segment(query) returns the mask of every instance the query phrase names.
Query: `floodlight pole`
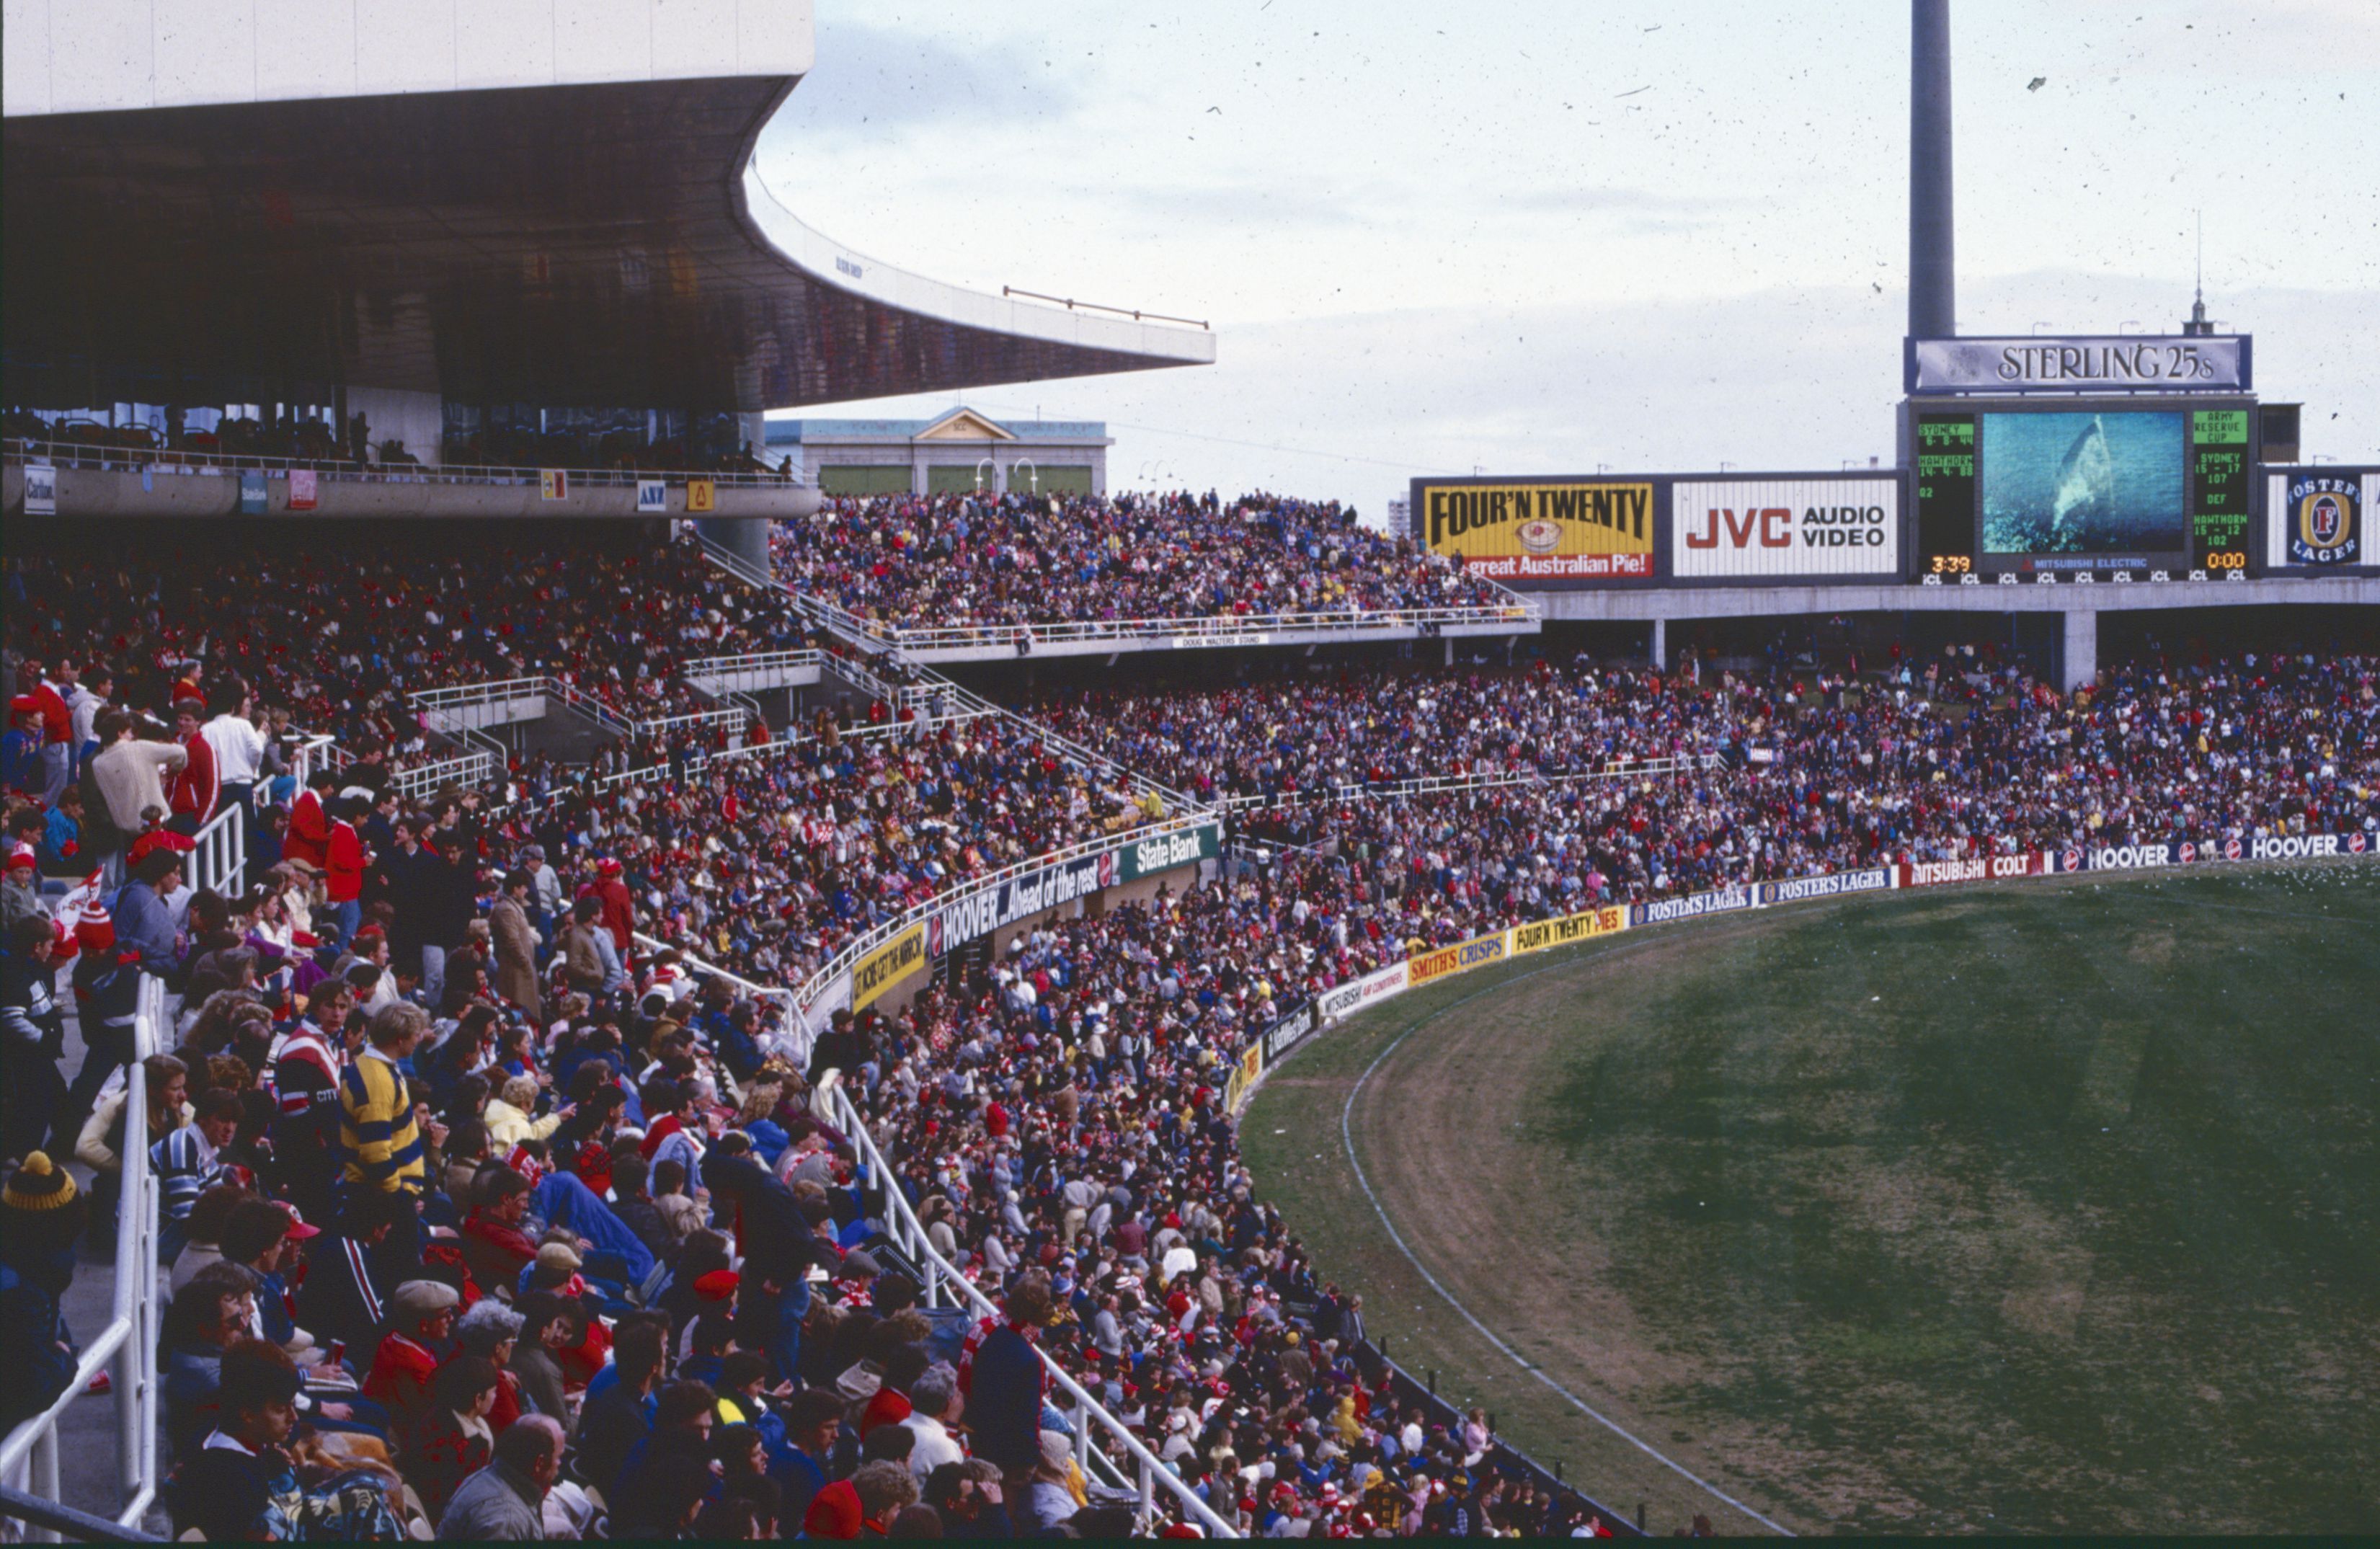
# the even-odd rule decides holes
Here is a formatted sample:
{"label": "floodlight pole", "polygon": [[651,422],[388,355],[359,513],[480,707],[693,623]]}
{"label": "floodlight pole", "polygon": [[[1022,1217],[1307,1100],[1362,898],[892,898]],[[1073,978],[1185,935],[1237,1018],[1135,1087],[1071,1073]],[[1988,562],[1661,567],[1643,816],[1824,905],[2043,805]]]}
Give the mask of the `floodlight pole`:
{"label": "floodlight pole", "polygon": [[1949,0],[1912,0],[1908,333],[1914,339],[1956,337],[1951,103]]}

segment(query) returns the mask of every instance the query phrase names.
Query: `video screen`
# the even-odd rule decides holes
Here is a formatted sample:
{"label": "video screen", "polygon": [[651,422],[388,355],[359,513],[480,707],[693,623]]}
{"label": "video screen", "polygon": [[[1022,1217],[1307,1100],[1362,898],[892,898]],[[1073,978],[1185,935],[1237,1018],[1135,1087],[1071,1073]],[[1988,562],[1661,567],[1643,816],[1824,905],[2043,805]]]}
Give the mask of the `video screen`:
{"label": "video screen", "polygon": [[2180,551],[2188,549],[2187,425],[2180,412],[2080,412],[2072,413],[1986,413],[1981,417],[1982,552],[1994,555],[2148,553]]}

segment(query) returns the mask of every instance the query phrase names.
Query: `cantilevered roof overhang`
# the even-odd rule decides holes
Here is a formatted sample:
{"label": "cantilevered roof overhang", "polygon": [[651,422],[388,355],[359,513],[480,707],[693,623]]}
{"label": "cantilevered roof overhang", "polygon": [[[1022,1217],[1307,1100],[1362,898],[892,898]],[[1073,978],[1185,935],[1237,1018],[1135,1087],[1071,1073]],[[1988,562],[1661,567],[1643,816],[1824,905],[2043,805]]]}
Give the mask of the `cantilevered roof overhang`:
{"label": "cantilevered roof overhang", "polygon": [[[602,59],[573,69],[566,44],[525,74],[538,84],[483,84],[458,63],[452,90],[388,90],[359,64],[339,95],[261,100],[233,60],[239,92],[43,91],[17,59],[30,11],[55,33],[77,26],[67,0],[7,0],[10,59],[5,149],[5,364],[10,402],[47,405],[281,400],[339,384],[436,393],[459,403],[744,411],[1213,361],[1212,333],[985,296],[919,278],[811,230],[760,181],[751,152],[759,131],[808,67],[808,6],[745,0],[746,14],[779,10],[798,40],[674,67]],[[553,27],[584,27],[591,11],[643,46],[646,14],[683,27],[688,8],[657,0],[549,1]],[[380,4],[380,19],[419,9],[425,26],[457,27],[455,6]],[[255,39],[257,80],[276,69],[273,39]],[[138,103],[76,112],[83,101]]]}

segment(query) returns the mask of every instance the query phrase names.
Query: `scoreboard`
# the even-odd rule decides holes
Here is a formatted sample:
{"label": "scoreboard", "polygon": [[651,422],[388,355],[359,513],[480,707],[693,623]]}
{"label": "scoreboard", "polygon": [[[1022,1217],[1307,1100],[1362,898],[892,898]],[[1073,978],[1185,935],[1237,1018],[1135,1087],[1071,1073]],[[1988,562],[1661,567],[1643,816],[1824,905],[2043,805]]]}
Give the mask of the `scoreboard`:
{"label": "scoreboard", "polygon": [[2253,399],[2129,394],[2107,399],[1912,399],[1907,402],[1917,579],[1949,585],[1988,575],[2005,582],[2210,576],[2244,569],[2250,558],[2251,471],[2256,458]]}

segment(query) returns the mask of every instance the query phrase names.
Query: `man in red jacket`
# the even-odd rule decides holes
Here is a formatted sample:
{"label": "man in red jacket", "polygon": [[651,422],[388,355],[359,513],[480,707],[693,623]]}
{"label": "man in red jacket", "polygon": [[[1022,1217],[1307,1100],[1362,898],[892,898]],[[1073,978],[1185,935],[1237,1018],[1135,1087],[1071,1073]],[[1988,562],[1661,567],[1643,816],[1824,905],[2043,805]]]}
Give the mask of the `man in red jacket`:
{"label": "man in red jacket", "polygon": [[55,669],[55,681],[33,663],[27,662],[23,673],[28,684],[27,690],[43,719],[39,789],[35,792],[44,808],[54,806],[71,777],[73,740],[70,697],[75,692],[77,671],[71,663],[59,662]]}
{"label": "man in red jacket", "polygon": [[327,766],[311,771],[307,787],[294,801],[284,839],[283,858],[307,861],[318,870],[327,870],[333,820],[328,807],[334,802],[340,776]]}
{"label": "man in red jacket", "polygon": [[188,756],[184,768],[175,776],[168,796],[174,818],[193,833],[213,817],[219,795],[217,768],[213,750],[201,732],[206,715],[201,702],[185,699],[175,706],[176,741]]}
{"label": "man in red jacket", "polygon": [[598,863],[599,881],[593,890],[601,906],[601,923],[613,937],[615,949],[625,963],[631,951],[634,925],[633,898],[623,879],[623,865],[616,858],[606,856]]}
{"label": "man in red jacket", "polygon": [[361,919],[360,890],[370,856],[352,820],[369,808],[368,797],[354,796],[342,803],[331,825],[325,866],[326,903],[335,937],[327,944],[342,948],[354,935]]}

